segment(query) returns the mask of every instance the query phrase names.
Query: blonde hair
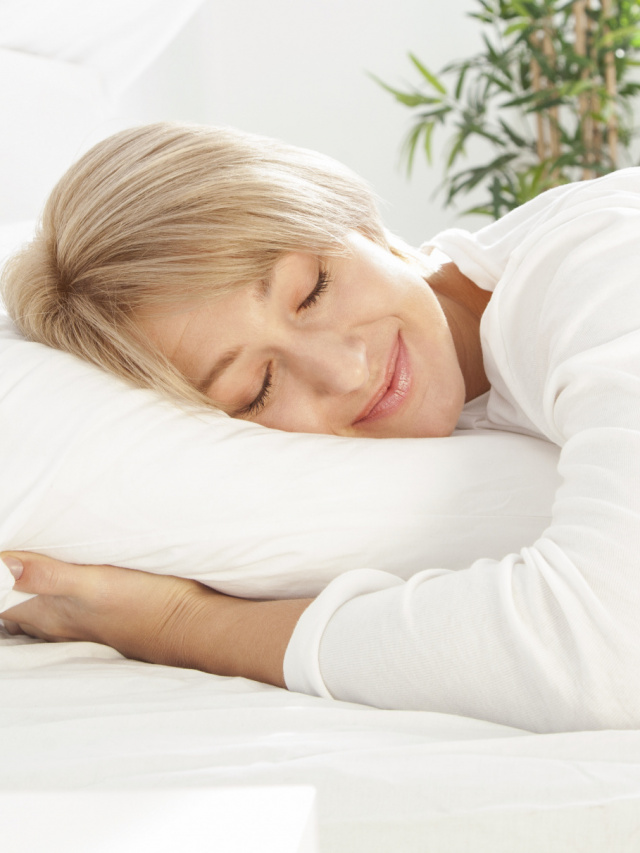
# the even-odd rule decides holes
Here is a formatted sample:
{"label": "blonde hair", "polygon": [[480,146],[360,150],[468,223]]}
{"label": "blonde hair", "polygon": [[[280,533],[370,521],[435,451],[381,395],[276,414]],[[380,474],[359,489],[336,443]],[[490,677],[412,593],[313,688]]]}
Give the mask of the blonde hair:
{"label": "blonde hair", "polygon": [[70,168],[50,194],[35,239],[6,266],[1,285],[4,303],[25,337],[77,355],[139,386],[149,387],[185,401],[215,405],[195,388],[142,333],[135,318],[150,309],[162,310],[197,299],[210,299],[266,277],[281,256],[296,250],[324,256],[344,252],[346,233],[355,229],[378,244],[389,247],[372,192],[363,181],[341,164],[317,153],[235,130],[163,123],[125,130],[99,143]]}

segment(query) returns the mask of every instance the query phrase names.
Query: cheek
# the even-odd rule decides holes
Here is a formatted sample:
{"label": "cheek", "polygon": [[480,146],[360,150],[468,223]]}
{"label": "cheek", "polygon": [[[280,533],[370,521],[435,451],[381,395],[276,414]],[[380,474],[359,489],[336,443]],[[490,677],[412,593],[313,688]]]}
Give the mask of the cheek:
{"label": "cheek", "polygon": [[342,323],[349,322],[352,326],[399,313],[402,304],[410,294],[410,290],[399,271],[370,264],[362,264],[355,268],[347,270],[336,276],[334,294],[332,305],[335,321]]}
{"label": "cheek", "polygon": [[330,434],[332,430],[327,414],[317,399],[312,399],[304,385],[298,382],[293,377],[289,376],[281,382],[271,404],[257,416],[253,420],[263,426],[287,432]]}
{"label": "cheek", "polygon": [[465,403],[465,384],[452,341],[446,339],[436,351],[426,351],[422,365],[424,394],[420,401],[416,411],[415,420],[416,435],[424,437],[448,436],[455,428]]}

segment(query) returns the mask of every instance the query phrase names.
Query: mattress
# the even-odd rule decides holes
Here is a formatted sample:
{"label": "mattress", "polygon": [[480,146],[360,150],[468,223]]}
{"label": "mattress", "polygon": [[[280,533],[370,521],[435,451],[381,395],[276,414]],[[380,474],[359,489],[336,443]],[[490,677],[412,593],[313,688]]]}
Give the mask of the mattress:
{"label": "mattress", "polygon": [[296,694],[250,681],[128,661],[107,647],[88,643],[46,643],[0,634],[0,704],[2,787],[3,792],[132,792],[268,786],[311,786],[315,789],[320,853],[541,853],[636,851],[640,848],[640,731],[607,731],[541,735],[471,719],[426,712],[387,711]]}

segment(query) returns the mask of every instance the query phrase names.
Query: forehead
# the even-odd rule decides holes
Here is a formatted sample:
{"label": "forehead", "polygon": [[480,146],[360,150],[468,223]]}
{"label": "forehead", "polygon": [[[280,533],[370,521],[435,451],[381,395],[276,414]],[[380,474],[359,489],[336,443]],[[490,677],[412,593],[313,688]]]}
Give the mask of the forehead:
{"label": "forehead", "polygon": [[[293,303],[304,294],[312,282],[317,270],[318,258],[311,254],[291,253],[279,259],[268,276],[211,299],[200,299],[146,311],[139,319],[139,326],[150,341],[192,384],[199,386],[210,373],[212,368],[219,359],[230,361],[237,352],[257,341],[268,325],[273,312],[269,310],[269,305],[280,302],[282,296]],[[274,300],[270,299],[275,289],[279,296]]]}
{"label": "forehead", "polygon": [[257,321],[256,309],[261,300],[255,297],[265,292],[256,285],[244,287],[211,300],[199,300],[181,305],[146,313],[139,321],[139,326],[154,346],[161,352],[191,381],[200,380],[201,359],[239,345],[242,339],[248,336]]}

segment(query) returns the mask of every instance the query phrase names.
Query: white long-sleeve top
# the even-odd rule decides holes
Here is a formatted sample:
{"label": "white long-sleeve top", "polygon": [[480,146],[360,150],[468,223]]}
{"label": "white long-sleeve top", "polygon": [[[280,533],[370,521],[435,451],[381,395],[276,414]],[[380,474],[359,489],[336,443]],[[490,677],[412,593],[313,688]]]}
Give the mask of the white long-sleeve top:
{"label": "white long-sleeve top", "polygon": [[291,690],[394,709],[418,709],[465,715],[541,732],[640,727],[640,169],[626,169],[595,181],[566,186],[545,194],[474,234],[456,229],[443,232],[429,243],[444,251],[478,286],[494,291],[481,323],[483,356],[491,391],[462,415],[461,427],[490,427],[544,437],[561,447],[559,466],[562,482],[553,505],[552,522],[542,537],[498,561],[481,557],[463,571],[430,566],[407,581],[374,569],[353,570],[332,581],[304,613],[290,641],[285,658],[285,680]]}

